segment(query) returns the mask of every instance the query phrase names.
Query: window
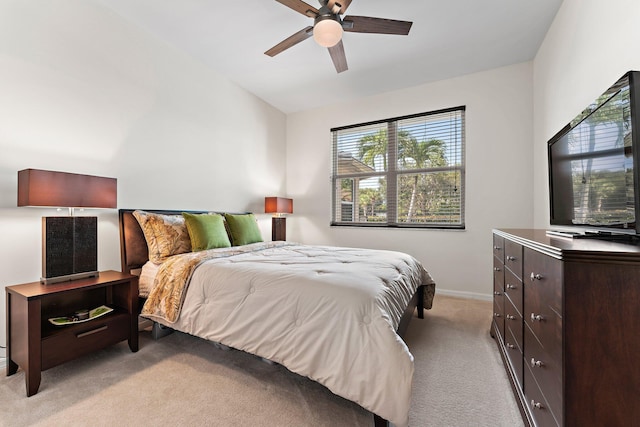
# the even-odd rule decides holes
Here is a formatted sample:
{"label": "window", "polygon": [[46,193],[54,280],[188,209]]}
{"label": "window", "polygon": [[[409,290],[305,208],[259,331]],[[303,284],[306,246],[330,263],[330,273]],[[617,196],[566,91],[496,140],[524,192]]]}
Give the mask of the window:
{"label": "window", "polygon": [[417,227],[428,228],[464,228],[464,143],[465,125],[464,120],[465,106],[449,109],[332,129],[332,225],[349,226]]}

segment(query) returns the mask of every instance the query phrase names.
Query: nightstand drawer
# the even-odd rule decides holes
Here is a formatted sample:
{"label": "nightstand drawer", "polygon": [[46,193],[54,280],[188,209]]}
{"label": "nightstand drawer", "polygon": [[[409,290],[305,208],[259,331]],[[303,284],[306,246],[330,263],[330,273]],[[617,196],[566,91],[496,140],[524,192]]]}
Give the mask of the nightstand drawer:
{"label": "nightstand drawer", "polygon": [[130,317],[127,313],[115,312],[100,318],[81,324],[69,326],[59,326],[60,332],[42,339],[42,371],[81,356],[130,338]]}

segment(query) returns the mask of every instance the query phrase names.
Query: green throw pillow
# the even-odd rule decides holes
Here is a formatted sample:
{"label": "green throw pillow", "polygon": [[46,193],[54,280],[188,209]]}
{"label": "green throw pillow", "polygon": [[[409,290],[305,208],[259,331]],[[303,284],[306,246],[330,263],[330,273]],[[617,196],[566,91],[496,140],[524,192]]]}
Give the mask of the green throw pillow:
{"label": "green throw pillow", "polygon": [[263,241],[261,233],[259,229],[254,214],[248,214],[237,215],[229,214],[225,214],[225,217],[233,245],[236,246],[244,245]]}
{"label": "green throw pillow", "polygon": [[224,218],[218,214],[200,214],[196,215],[183,212],[182,214],[185,220],[186,226],[191,242],[192,251],[200,251],[209,249],[230,247],[231,244],[224,225]]}

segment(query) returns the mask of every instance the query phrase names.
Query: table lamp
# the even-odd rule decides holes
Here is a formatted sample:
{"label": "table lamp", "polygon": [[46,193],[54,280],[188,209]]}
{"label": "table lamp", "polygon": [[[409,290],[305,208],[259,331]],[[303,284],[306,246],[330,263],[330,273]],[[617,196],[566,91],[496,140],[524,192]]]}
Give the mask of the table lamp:
{"label": "table lamp", "polygon": [[265,197],[265,213],[273,213],[272,222],[272,241],[282,241],[286,240],[286,219],[285,215],[293,213],[293,199],[276,197]]}
{"label": "table lamp", "polygon": [[74,216],[74,208],[117,208],[117,179],[62,172],[33,169],[26,169],[18,172],[18,207],[69,208],[69,216],[42,217],[42,276],[40,281],[46,284],[97,276],[97,216]]}

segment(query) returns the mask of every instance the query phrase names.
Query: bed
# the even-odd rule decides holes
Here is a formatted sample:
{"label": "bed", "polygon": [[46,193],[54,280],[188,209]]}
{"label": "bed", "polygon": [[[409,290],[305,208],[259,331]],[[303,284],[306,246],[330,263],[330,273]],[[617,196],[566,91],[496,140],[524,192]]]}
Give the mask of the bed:
{"label": "bed", "polygon": [[[235,245],[203,250],[184,250],[158,258],[154,241],[145,217],[180,223],[184,211],[119,209],[122,270],[141,276],[142,315],[159,325],[203,338],[218,344],[242,350],[282,365],[290,370],[320,383],[336,394],[355,402],[373,413],[376,427],[391,423],[399,427],[407,426],[413,373],[413,357],[402,338],[415,311],[423,319],[423,308],[431,308],[436,284],[420,263],[409,255],[398,252],[352,248],[302,245],[291,242],[242,241],[229,226],[237,218],[244,220],[252,215],[229,215],[224,222],[225,230]],[[178,232],[166,231],[173,243],[183,238],[183,229]],[[207,218],[213,213],[187,211],[192,217]],[[192,234],[191,244],[199,240]]]}

